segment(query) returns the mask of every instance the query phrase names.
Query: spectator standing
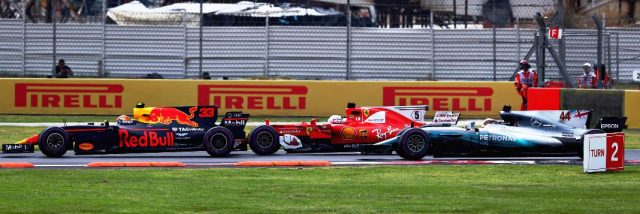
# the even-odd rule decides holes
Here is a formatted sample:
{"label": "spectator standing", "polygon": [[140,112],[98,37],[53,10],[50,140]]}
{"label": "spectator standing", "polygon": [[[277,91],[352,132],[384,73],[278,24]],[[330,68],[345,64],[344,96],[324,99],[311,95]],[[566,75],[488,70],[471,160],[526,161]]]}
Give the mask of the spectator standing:
{"label": "spectator standing", "polygon": [[56,78],[67,78],[74,75],[71,69],[65,64],[65,60],[64,59],[60,59],[58,62],[58,64],[55,69]]}
{"label": "spectator standing", "polygon": [[583,74],[579,77],[578,82],[578,87],[581,88],[595,88],[596,84],[596,76],[592,70],[592,67],[590,63],[586,63],[582,65],[583,70]]}
{"label": "spectator standing", "polygon": [[534,69],[530,71],[531,67],[527,60],[520,60],[520,66],[521,70],[516,74],[514,84],[518,93],[522,99],[521,110],[527,110],[528,96],[528,88],[532,87],[536,87],[538,84],[538,79],[537,74]]}

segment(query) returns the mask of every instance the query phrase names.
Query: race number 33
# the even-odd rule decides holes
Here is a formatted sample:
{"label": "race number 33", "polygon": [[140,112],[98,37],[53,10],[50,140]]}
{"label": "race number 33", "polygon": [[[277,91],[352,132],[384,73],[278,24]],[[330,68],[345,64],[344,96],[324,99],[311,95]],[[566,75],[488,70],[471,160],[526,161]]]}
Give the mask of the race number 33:
{"label": "race number 33", "polygon": [[583,164],[584,172],[594,172],[615,171],[624,170],[624,133],[608,133],[606,134],[593,134],[585,136],[583,152],[584,156]]}

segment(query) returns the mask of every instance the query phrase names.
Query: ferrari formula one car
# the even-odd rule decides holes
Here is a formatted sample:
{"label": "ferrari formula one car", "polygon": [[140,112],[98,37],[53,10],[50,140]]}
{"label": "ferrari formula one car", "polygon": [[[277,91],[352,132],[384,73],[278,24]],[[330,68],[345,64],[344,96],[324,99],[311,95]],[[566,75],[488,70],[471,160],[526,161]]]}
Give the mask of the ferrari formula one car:
{"label": "ferrari formula one car", "polygon": [[[510,107],[505,107],[500,114],[502,120],[485,120],[482,127],[478,128],[472,123],[464,128],[440,124],[431,124],[418,128],[408,128],[401,131],[394,137],[376,144],[374,146],[385,146],[394,148],[401,157],[414,160],[423,158],[427,153],[433,153],[434,157],[442,156],[489,155],[511,156],[524,155],[576,155],[582,158],[584,135],[590,134],[620,131],[620,129],[588,129],[588,125],[591,119],[590,111],[581,110],[547,111],[510,111]],[[624,127],[625,117],[620,120],[614,120],[623,124],[615,124],[603,125],[602,121],[598,127]]]}
{"label": "ferrari formula one car", "polygon": [[[268,120],[265,125],[256,127],[248,136],[249,146],[256,154],[263,155],[271,154],[279,150],[281,146],[288,152],[321,152],[344,151],[361,151],[362,145],[371,145],[394,137],[402,130],[408,127],[419,127],[425,124],[424,117],[428,106],[400,106],[378,107],[357,107],[352,103],[348,103],[346,110],[346,117],[335,115],[330,117],[327,123],[319,124],[315,119],[308,123],[304,122],[293,125],[270,125]],[[370,151],[374,153],[391,153],[391,149],[384,151]]]}
{"label": "ferrari formula one car", "polygon": [[108,121],[98,125],[89,124],[73,126],[49,127],[40,133],[15,144],[5,144],[2,149],[4,153],[13,153],[34,152],[34,145],[38,145],[42,153],[50,157],[59,157],[63,155],[72,147],[76,155],[148,152],[194,151],[205,150],[212,156],[224,156],[230,153],[233,149],[246,150],[246,144],[244,128],[248,119],[249,115],[241,112],[227,112],[219,125],[215,125],[218,118],[218,106],[155,107],[145,107],[141,102],[133,109],[133,120],[125,115],[119,117],[116,125],[109,125]]}

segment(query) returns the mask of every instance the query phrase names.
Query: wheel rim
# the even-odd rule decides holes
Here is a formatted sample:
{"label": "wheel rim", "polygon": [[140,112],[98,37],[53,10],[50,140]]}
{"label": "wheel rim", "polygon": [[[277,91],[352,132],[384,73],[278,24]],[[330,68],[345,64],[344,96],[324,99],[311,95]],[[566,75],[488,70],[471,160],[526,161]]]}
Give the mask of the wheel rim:
{"label": "wheel rim", "polygon": [[221,133],[217,133],[210,137],[210,143],[214,150],[220,150],[224,149],[227,145],[227,137]]}
{"label": "wheel rim", "polygon": [[410,151],[413,152],[420,152],[424,149],[425,145],[425,141],[423,137],[418,135],[412,135],[414,136],[410,136],[407,142],[407,146]]}
{"label": "wheel rim", "polygon": [[265,149],[270,148],[274,142],[273,143],[273,139],[272,134],[266,131],[261,131],[263,132],[259,132],[256,137],[256,143],[258,146],[259,147]]}
{"label": "wheel rim", "polygon": [[60,150],[63,147],[64,143],[64,138],[61,134],[57,133],[51,133],[47,138],[46,142],[49,149],[56,151]]}

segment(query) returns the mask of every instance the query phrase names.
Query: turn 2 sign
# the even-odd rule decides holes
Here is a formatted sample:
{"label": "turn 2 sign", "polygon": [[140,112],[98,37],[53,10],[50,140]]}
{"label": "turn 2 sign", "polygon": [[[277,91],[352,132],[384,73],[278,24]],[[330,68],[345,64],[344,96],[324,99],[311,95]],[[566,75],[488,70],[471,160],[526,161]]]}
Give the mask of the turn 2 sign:
{"label": "turn 2 sign", "polygon": [[588,173],[593,172],[620,171],[624,169],[624,133],[618,132],[620,133],[594,134],[585,135],[583,149],[584,155],[583,166],[584,172]]}

